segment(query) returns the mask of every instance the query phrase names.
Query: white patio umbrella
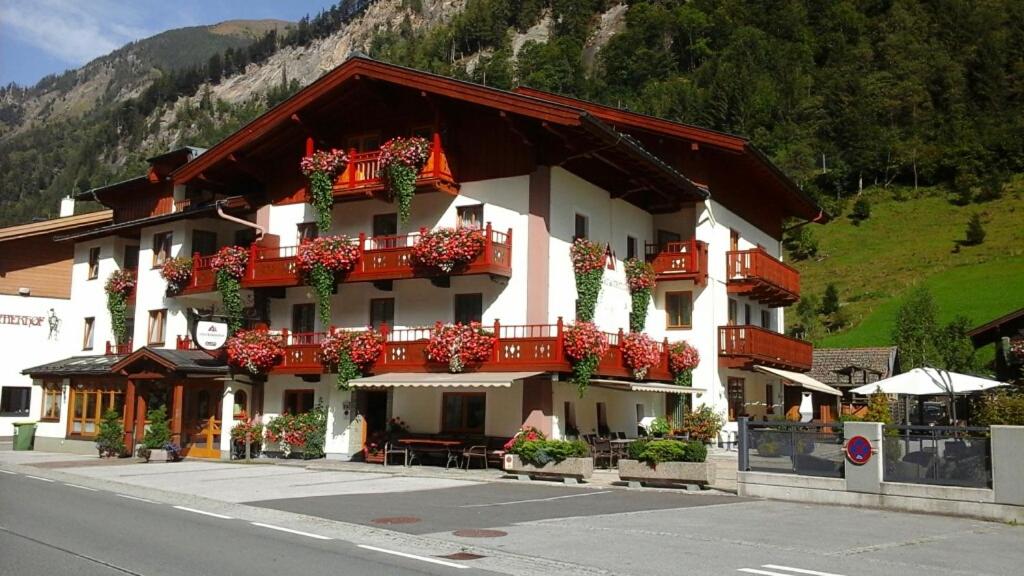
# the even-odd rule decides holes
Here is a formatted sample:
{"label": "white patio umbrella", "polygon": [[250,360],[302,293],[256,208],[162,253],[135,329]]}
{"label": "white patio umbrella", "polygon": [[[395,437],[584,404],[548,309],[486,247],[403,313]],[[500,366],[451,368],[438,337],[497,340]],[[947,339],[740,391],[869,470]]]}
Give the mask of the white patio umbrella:
{"label": "white patio umbrella", "polygon": [[[849,391],[855,394],[869,395],[880,391],[886,394],[900,394],[918,396],[941,395],[948,394],[952,399],[959,394],[968,394],[1006,385],[1002,382],[929,367],[913,369],[898,375],[854,388]],[[954,422],[956,419],[954,400],[952,404]]]}

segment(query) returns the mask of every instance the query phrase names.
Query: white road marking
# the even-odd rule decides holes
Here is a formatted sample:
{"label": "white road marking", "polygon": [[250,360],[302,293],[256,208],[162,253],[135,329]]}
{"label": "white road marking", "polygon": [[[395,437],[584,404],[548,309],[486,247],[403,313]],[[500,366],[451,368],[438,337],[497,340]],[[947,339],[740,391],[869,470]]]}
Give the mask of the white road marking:
{"label": "white road marking", "polygon": [[46,478],[35,476],[30,475],[26,475],[27,478],[30,478],[46,482],[52,483],[55,481],[54,480]]}
{"label": "white road marking", "polygon": [[155,503],[154,501],[143,498],[118,493],[116,496],[124,498],[143,502],[150,503]]}
{"label": "white road marking", "polygon": [[750,568],[741,568],[736,571],[747,573],[760,575],[765,576],[792,576],[792,574],[786,574],[779,572],[775,572]]}
{"label": "white road marking", "polygon": [[801,574],[805,574],[813,576],[844,576],[838,574],[804,569],[784,566],[780,565],[767,564],[761,566],[764,568],[783,570]]}
{"label": "white road marking", "polygon": [[67,483],[64,484],[67,486],[72,487],[80,489],[89,491],[98,492],[98,490],[93,488],[83,486],[75,484]]}
{"label": "white road marking", "polygon": [[469,568],[468,566],[447,561],[396,551],[361,544],[357,547],[378,552],[426,562],[455,568],[464,569]]}
{"label": "white road marking", "polygon": [[176,509],[199,514],[213,517],[223,519],[233,519],[229,516],[205,511],[182,506],[172,506]]}
{"label": "white road marking", "polygon": [[542,502],[551,501],[570,498],[590,496],[610,493],[613,491],[597,491],[597,492],[574,494],[544,498],[515,501],[464,505],[459,508],[491,507],[494,506],[501,506],[525,503]]}
{"label": "white road marking", "polygon": [[3,473],[11,475],[16,475],[16,473],[11,471],[5,470],[0,469],[0,473]]}
{"label": "white road marking", "polygon": [[331,538],[329,537],[310,533],[272,525],[256,522],[251,522],[252,525],[258,526],[270,529],[294,534],[322,540],[331,540]]}

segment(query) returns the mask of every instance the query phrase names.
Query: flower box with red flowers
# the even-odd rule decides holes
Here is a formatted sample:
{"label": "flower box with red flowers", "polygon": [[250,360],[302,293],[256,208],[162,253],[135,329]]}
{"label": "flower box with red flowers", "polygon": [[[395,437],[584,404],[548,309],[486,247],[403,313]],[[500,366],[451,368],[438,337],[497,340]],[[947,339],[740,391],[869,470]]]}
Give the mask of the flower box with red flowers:
{"label": "flower box with red flowers", "polygon": [[570,249],[574,270],[577,274],[581,274],[603,269],[606,263],[606,251],[601,245],[583,238],[578,238],[573,243]]}
{"label": "flower box with red flowers", "polygon": [[105,290],[108,295],[117,294],[127,298],[136,287],[136,277],[134,272],[129,270],[121,269],[112,273],[105,284]]}
{"label": "flower box with red flowers", "polygon": [[690,385],[692,378],[692,370],[698,366],[700,360],[699,351],[684,341],[671,344],[669,348],[669,368],[674,377],[677,384],[682,385]]}
{"label": "flower box with red flowers", "polygon": [[284,349],[280,337],[265,330],[241,330],[226,341],[226,346],[229,366],[246,370],[254,375],[262,375],[267,373],[284,358]]}
{"label": "flower box with red flowers", "polygon": [[630,259],[625,262],[625,271],[630,292],[635,292],[646,289],[649,290],[654,288],[656,277],[655,271],[652,265],[639,259]]}
{"label": "flower box with red flowers", "polygon": [[620,348],[626,367],[632,370],[635,378],[640,379],[644,378],[650,368],[657,365],[661,358],[661,352],[657,343],[645,333],[629,333],[620,340]]}
{"label": "flower box with red flowers", "polygon": [[447,364],[450,372],[455,373],[462,372],[466,366],[487,360],[493,352],[495,338],[488,332],[482,329],[480,323],[474,322],[467,325],[461,323],[444,325],[438,321],[433,329],[426,347],[426,353],[429,360],[438,363]]}
{"label": "flower box with red flowers", "polygon": [[609,346],[607,335],[598,329],[593,322],[578,322],[565,328],[563,332],[563,345],[565,352],[571,360],[577,361],[582,360],[590,356],[602,357],[607,353]]}
{"label": "flower box with red flowers", "polygon": [[417,265],[439,269],[446,273],[450,273],[457,267],[470,262],[480,255],[485,245],[485,238],[479,229],[468,227],[458,228],[441,228],[421,235],[413,248],[413,258]]}
{"label": "flower box with red flowers", "polygon": [[371,329],[363,332],[351,332],[345,331],[335,332],[329,335],[321,342],[320,357],[324,364],[330,366],[336,366],[341,362],[343,354],[347,353],[352,362],[364,370],[378,359],[383,349],[383,338],[381,334]]}
{"label": "flower box with red flowers", "polygon": [[191,258],[187,257],[176,257],[166,259],[161,267],[160,272],[161,277],[167,282],[167,292],[172,295],[180,293],[189,283],[192,277],[192,271],[193,263]]}
{"label": "flower box with red flowers", "polygon": [[300,169],[303,175],[307,177],[317,172],[321,172],[333,177],[335,175],[343,171],[348,162],[348,156],[341,150],[336,149],[315,151],[312,155],[303,157],[300,162]]}
{"label": "flower box with red flowers", "polygon": [[334,273],[341,273],[351,271],[356,265],[360,256],[359,247],[355,241],[343,235],[319,237],[304,243],[298,247],[296,259],[299,271],[304,274],[309,274],[315,267],[319,265]]}
{"label": "flower box with red flowers", "polygon": [[387,168],[392,165],[399,165],[412,168],[417,171],[423,168],[429,158],[430,152],[430,142],[422,137],[412,136],[414,137],[396,137],[389,140],[381,146],[379,160],[382,175],[387,173]]}
{"label": "flower box with red flowers", "polygon": [[244,248],[237,246],[226,246],[221,248],[211,260],[211,267],[218,272],[223,270],[235,279],[240,279],[244,276],[248,262],[249,256],[248,251]]}

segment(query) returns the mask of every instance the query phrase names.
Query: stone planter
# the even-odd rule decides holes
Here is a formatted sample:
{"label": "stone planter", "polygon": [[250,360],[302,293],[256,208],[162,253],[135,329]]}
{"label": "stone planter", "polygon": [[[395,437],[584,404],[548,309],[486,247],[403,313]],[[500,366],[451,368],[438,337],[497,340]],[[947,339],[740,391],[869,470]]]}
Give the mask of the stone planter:
{"label": "stone planter", "polygon": [[706,486],[715,483],[715,467],[712,463],[704,462],[662,462],[653,467],[645,462],[635,460],[623,459],[618,461],[618,467],[620,479],[629,482],[636,482],[642,484],[677,485],[699,485]]}
{"label": "stone planter", "polygon": [[147,448],[141,445],[136,451],[137,460],[144,463],[153,462],[169,462],[171,459],[168,454],[167,450]]}
{"label": "stone planter", "polygon": [[568,483],[572,483],[591,478],[593,471],[593,459],[589,457],[583,458],[568,458],[558,463],[549,463],[543,466],[539,467],[526,463],[516,454],[506,454],[504,457],[503,468],[506,472],[523,477],[535,478],[561,479]]}

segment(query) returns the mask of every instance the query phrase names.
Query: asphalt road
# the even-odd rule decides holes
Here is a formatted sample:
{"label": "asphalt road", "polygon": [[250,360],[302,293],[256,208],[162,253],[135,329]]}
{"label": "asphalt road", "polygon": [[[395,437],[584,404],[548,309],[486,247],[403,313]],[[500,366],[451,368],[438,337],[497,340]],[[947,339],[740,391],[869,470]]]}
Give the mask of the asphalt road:
{"label": "asphalt road", "polygon": [[293,574],[313,575],[486,574],[465,565],[448,566],[437,562],[457,563],[437,558],[405,558],[385,548],[369,549],[309,532],[287,532],[275,524],[259,525],[226,516],[219,517],[173,506],[63,482],[4,472],[0,476],[0,575],[143,575],[264,574],[278,576]]}

